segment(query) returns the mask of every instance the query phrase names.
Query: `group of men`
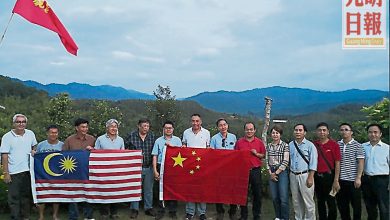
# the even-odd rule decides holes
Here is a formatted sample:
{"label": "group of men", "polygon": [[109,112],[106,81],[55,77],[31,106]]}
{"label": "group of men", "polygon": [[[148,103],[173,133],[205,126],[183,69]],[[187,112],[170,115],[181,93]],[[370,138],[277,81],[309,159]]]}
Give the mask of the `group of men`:
{"label": "group of men", "polygon": [[[307,130],[305,125],[301,124],[297,124],[294,128],[294,132],[295,140],[289,143],[290,155],[290,185],[295,215],[295,219],[316,219],[314,193],[317,199],[318,215],[320,220],[337,220],[337,206],[342,220],[360,220],[362,212],[361,207],[361,196],[362,192],[369,220],[378,218],[378,212],[381,220],[389,220],[389,169],[390,163],[389,150],[389,145],[381,141],[382,132],[383,128],[378,124],[371,124],[367,126],[367,130],[369,141],[363,144],[358,143],[353,137],[353,130],[352,125],[345,123],[339,124],[340,141],[337,142],[329,138],[329,129],[328,124],[321,122],[316,127],[316,132],[318,139],[312,143],[305,138]],[[350,204],[353,209],[351,219],[350,212]]]}
{"label": "group of men", "polygon": [[[262,141],[256,137],[256,125],[252,122],[247,122],[244,126],[245,136],[237,140],[235,135],[228,132],[228,122],[222,118],[216,122],[219,132],[211,138],[208,129],[203,128],[201,116],[197,113],[191,116],[191,127],[185,130],[181,139],[174,135],[174,123],[170,121],[163,122],[163,135],[156,139],[155,135],[150,131],[150,122],[147,118],[139,120],[138,129],[132,132],[124,139],[118,135],[119,122],[113,118],[106,122],[106,134],[96,138],[88,134],[88,121],[80,118],[76,120],[74,125],[76,133],[68,137],[63,143],[58,140],[59,127],[52,125],[47,128],[47,140],[37,143],[34,133],[26,128],[27,117],[21,114],[16,114],[13,118],[13,129],[3,136],[0,149],[3,168],[4,180],[8,185],[8,201],[11,212],[11,219],[28,219],[29,215],[31,195],[29,169],[29,153],[33,155],[38,152],[75,150],[108,149],[121,149],[142,150],[143,159],[142,168],[143,201],[145,215],[152,216],[157,219],[161,219],[164,215],[166,207],[170,218],[177,219],[177,201],[161,201],[157,211],[153,207],[153,183],[160,180],[160,170],[165,146],[182,147],[211,148],[229,150],[245,150],[251,152],[249,182],[252,201],[252,214],[254,220],[259,220],[261,215],[261,196],[262,188],[261,166],[266,154],[266,148]],[[342,138],[338,143],[329,138],[329,129],[327,123],[320,123],[317,127],[318,140],[313,143],[305,138],[307,131],[305,124],[298,124],[294,126],[294,140],[289,143],[290,156],[289,171],[290,186],[295,215],[295,219],[316,219],[314,193],[316,193],[318,205],[318,214],[320,219],[336,219],[337,215],[335,194],[337,199],[337,204],[342,220],[351,219],[349,206],[351,202],[353,209],[353,219],[361,219],[361,186],[368,213],[368,219],[376,219],[378,206],[381,220],[389,219],[389,146],[381,141],[382,127],[377,124],[372,124],[367,127],[368,135],[370,141],[362,145],[352,138],[352,125],[344,123],[338,127]],[[186,202],[185,219],[192,220],[197,212],[200,220],[206,219],[206,203]],[[93,219],[93,210],[91,205],[87,203],[70,203],[69,208],[69,219],[78,219],[78,205],[82,206],[84,219]],[[248,220],[248,206],[240,206],[240,216],[237,216],[237,205],[228,203],[229,207],[228,215],[230,219]],[[118,218],[116,204],[98,206],[102,218]],[[137,219],[139,212],[139,202],[130,202],[130,218]],[[216,204],[217,219],[224,219],[224,204]],[[54,204],[53,219],[58,219],[58,204]],[[44,204],[39,204],[40,220],[43,220]]]}

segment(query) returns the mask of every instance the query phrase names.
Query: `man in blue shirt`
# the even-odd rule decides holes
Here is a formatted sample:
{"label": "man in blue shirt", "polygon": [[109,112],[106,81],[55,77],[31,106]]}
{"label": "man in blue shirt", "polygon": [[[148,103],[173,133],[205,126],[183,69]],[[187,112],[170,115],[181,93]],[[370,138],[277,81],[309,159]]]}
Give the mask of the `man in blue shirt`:
{"label": "man in blue shirt", "polygon": [[[225,118],[221,118],[217,120],[216,124],[218,128],[219,132],[212,137],[210,141],[210,147],[214,149],[234,150],[235,146],[237,140],[235,135],[228,132],[229,127],[227,122]],[[217,218],[217,220],[223,220],[224,213],[225,211],[223,205],[224,204],[216,204]],[[231,219],[235,216],[237,209],[237,205],[231,204],[228,212]]]}
{"label": "man in blue shirt", "polygon": [[316,219],[315,209],[314,194],[314,174],[317,169],[317,152],[316,148],[312,142],[308,141],[305,137],[307,130],[306,126],[303,124],[296,124],[294,127],[294,133],[295,139],[289,143],[290,155],[290,186],[292,194],[292,198],[294,209],[295,215],[295,219],[301,219],[299,220],[308,219]]}
{"label": "man in blue shirt", "polygon": [[378,124],[371,124],[367,126],[367,130],[369,141],[363,144],[365,155],[364,175],[362,178],[362,190],[368,216],[368,220],[373,220],[377,219],[378,213],[378,208],[379,206],[380,220],[389,220],[389,168],[390,164],[389,149],[389,145],[381,141],[382,133],[382,126]]}
{"label": "man in blue shirt", "polygon": [[[155,180],[158,181],[160,180],[160,170],[162,161],[165,154],[166,148],[168,146],[181,147],[182,145],[181,139],[173,135],[174,129],[174,123],[170,121],[166,121],[163,125],[163,136],[159,137],[155,142],[152,152],[153,158],[153,167]],[[165,202],[168,209],[170,218],[177,219],[176,210],[177,212],[177,201],[170,201]],[[159,205],[159,212],[156,217],[157,220],[163,218],[165,212],[162,200]]]}

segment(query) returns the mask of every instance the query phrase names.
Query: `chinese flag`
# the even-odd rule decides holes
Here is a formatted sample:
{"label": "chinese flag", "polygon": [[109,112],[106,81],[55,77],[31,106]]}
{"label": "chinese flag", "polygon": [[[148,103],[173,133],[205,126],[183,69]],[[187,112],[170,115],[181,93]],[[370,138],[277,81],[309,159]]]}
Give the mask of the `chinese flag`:
{"label": "chinese flag", "polygon": [[236,204],[245,205],[247,200],[248,183],[250,166],[250,151],[222,150],[191,148],[187,148],[167,147],[165,156],[161,171],[162,175],[160,183],[160,199],[165,200],[175,200],[193,202]]}
{"label": "chinese flag", "polygon": [[59,36],[64,46],[68,52],[76,56],[78,48],[72,38],[46,1],[44,0],[17,0],[12,13],[17,13],[32,23],[36,24],[56,32]]}

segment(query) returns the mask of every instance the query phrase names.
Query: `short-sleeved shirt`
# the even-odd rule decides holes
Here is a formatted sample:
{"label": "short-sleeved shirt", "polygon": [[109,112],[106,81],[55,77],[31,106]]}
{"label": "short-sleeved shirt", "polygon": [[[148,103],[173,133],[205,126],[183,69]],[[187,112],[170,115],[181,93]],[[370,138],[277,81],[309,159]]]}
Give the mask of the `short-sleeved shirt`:
{"label": "short-sleeved shirt", "polygon": [[364,171],[366,175],[374,176],[375,175],[389,175],[390,159],[389,153],[390,149],[389,150],[389,145],[381,141],[374,146],[372,146],[370,142],[367,142],[363,144],[364,151],[365,155],[365,162]]}
{"label": "short-sleeved shirt", "polygon": [[35,135],[31,130],[25,129],[24,135],[18,135],[12,130],[6,133],[2,138],[1,142],[0,153],[8,154],[8,168],[10,174],[15,174],[27,171],[29,171],[29,154],[31,153],[32,147],[36,145],[37,141]]}
{"label": "short-sleeved shirt", "polygon": [[342,140],[338,141],[338,143],[340,147],[341,158],[340,165],[340,178],[341,180],[350,181],[355,181],[357,175],[358,169],[358,159],[364,159],[364,151],[362,145],[353,139],[351,141],[345,144]]}
{"label": "short-sleeved shirt", "polygon": [[[252,141],[248,141],[244,136],[237,141],[235,149],[240,150],[245,150],[249,151],[253,149],[255,149],[258,153],[263,154],[264,154],[267,152],[263,143],[259,138],[255,137],[254,138]],[[254,155],[253,154],[250,160],[251,163],[253,168],[261,167],[262,163],[261,159]]]}
{"label": "short-sleeved shirt", "polygon": [[320,150],[322,150],[323,155],[324,155],[329,163],[331,171],[332,170],[334,170],[335,165],[335,161],[339,161],[341,160],[340,147],[337,142],[331,139],[330,139],[324,144],[320,144],[322,143],[318,140],[314,142],[314,143],[317,148],[318,155],[318,159],[317,172],[320,173],[326,173],[330,171],[326,162],[321,154]]}
{"label": "short-sleeved shirt", "polygon": [[202,127],[201,128],[199,132],[195,134],[191,128],[186,129],[183,134],[183,138],[182,141],[184,145],[185,143],[187,147],[201,148],[205,148],[210,145],[210,132],[206,129]]}
{"label": "short-sleeved shirt", "polygon": [[151,153],[155,142],[155,137],[153,133],[152,132],[148,132],[144,140],[140,137],[139,132],[138,130],[131,132],[126,139],[126,144],[125,142],[126,149],[135,150],[142,150],[143,158],[143,165],[141,165],[145,168],[151,167],[152,163],[152,157]]}
{"label": "short-sleeved shirt", "polygon": [[214,149],[224,149],[233,150],[235,149],[235,145],[237,141],[236,136],[233,134],[229,133],[228,132],[226,137],[225,140],[220,132],[219,132],[212,137],[210,141],[210,147]]}
{"label": "short-sleeved shirt", "polygon": [[64,143],[60,141],[59,141],[55,144],[51,144],[46,140],[41,142],[37,145],[36,152],[39,153],[50,152],[61,151]]}
{"label": "short-sleeved shirt", "polygon": [[[313,143],[304,138],[302,142],[299,144],[294,140],[289,143],[290,153],[290,170],[294,172],[303,172],[308,170],[317,171],[318,157],[316,148]],[[309,164],[308,165],[299,153],[295,146],[294,141],[304,156],[309,162]]]}
{"label": "short-sleeved shirt", "polygon": [[157,163],[160,164],[162,163],[162,158],[165,147],[166,149],[166,144],[169,144],[170,146],[181,147],[182,145],[181,139],[176,136],[173,136],[169,139],[168,140],[165,136],[161,136],[155,141],[152,152],[152,155],[157,156]]}
{"label": "short-sleeved shirt", "polygon": [[82,138],[77,135],[78,134],[74,134],[66,138],[66,139],[63,146],[63,150],[86,150],[86,147],[89,146],[94,147],[96,138],[91,135],[87,134],[86,135],[86,136]]}
{"label": "short-sleeved shirt", "polygon": [[105,134],[98,137],[95,143],[95,149],[114,149],[119,150],[124,149],[124,141],[122,137],[118,136],[112,140],[107,134]]}

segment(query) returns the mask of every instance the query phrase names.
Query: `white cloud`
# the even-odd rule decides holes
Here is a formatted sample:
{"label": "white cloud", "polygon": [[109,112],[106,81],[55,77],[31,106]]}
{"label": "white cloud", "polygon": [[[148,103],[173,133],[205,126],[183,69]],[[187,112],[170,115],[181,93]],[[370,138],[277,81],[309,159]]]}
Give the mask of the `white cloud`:
{"label": "white cloud", "polygon": [[134,60],[136,56],[133,54],[129,52],[123,51],[113,51],[112,54],[114,58],[126,60]]}

